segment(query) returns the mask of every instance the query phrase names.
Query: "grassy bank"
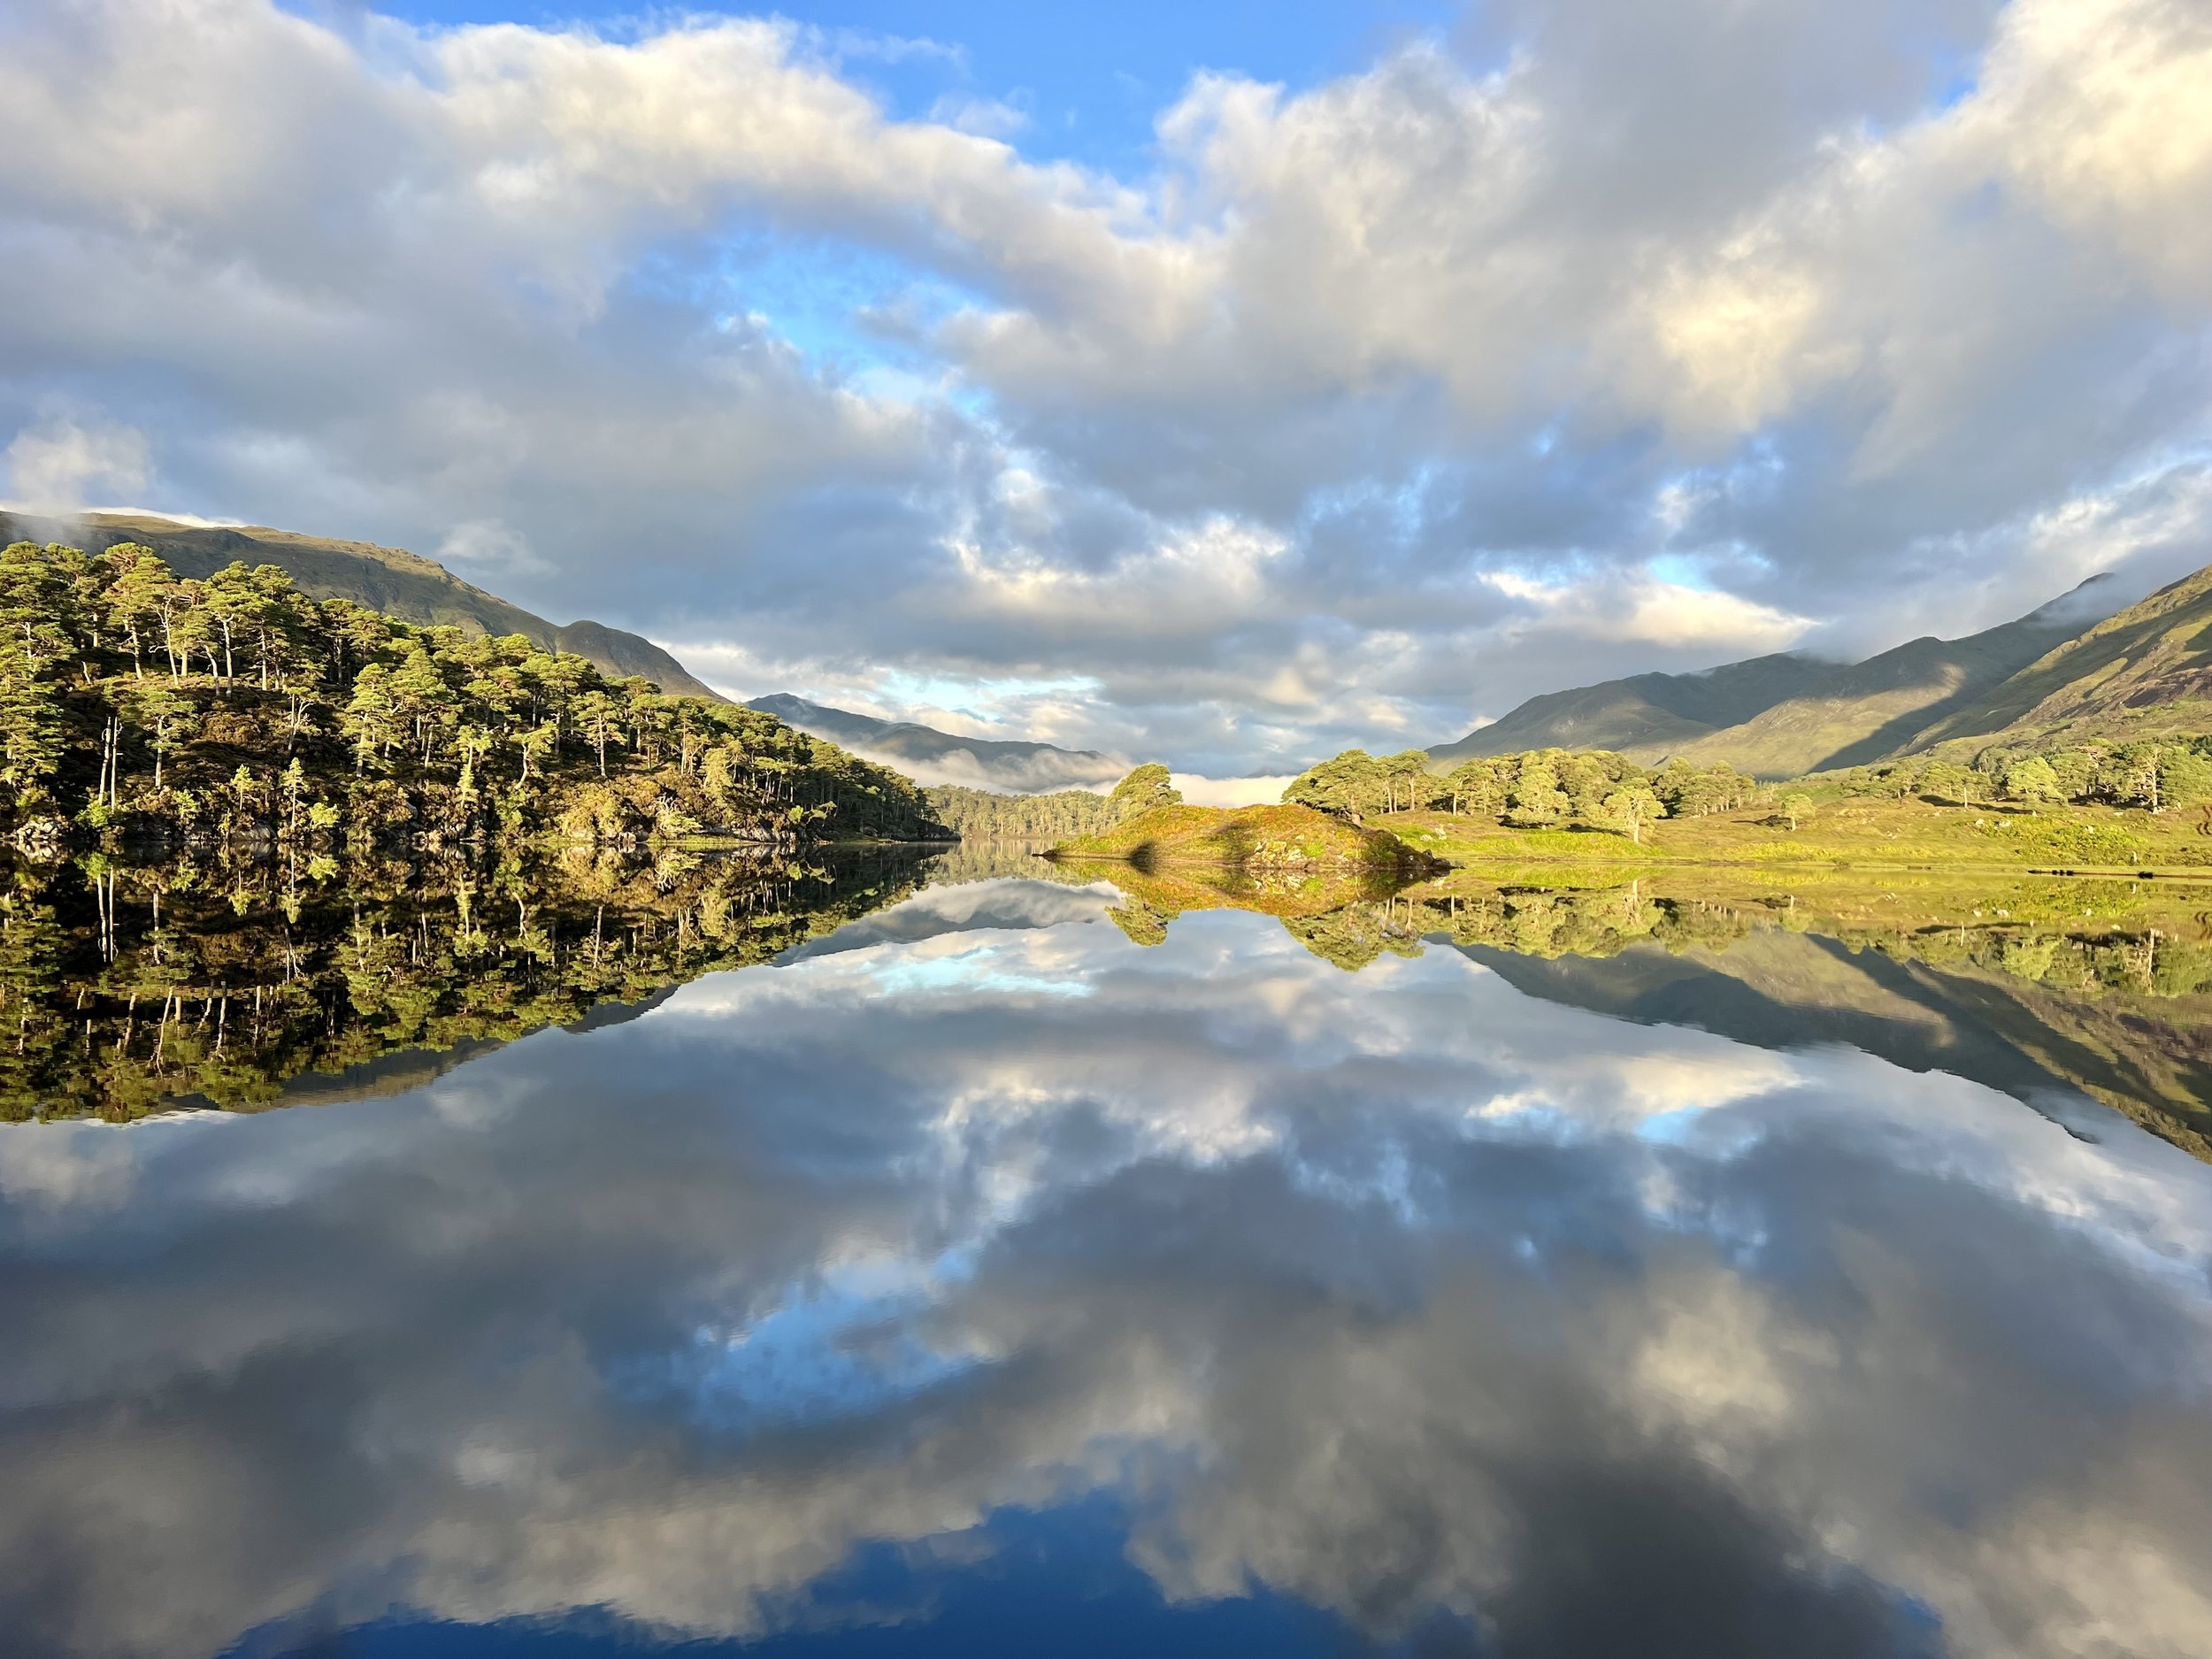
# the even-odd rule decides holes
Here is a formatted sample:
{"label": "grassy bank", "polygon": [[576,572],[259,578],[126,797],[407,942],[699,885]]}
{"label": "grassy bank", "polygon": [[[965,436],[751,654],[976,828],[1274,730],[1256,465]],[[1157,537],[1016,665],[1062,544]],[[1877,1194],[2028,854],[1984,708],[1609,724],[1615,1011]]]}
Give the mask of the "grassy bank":
{"label": "grassy bank", "polygon": [[1582,867],[1593,880],[1696,865],[1746,867],[1820,866],[1858,871],[2047,872],[2134,875],[2143,871],[2212,878],[2212,836],[2202,811],[2157,813],[2100,806],[1961,805],[1809,792],[1794,814],[1770,805],[1656,822],[1644,827],[1640,842],[1609,831],[1508,827],[1491,820],[1434,810],[1394,813],[1371,819],[1412,847],[1456,865],[1502,876],[1517,868],[1556,872]]}

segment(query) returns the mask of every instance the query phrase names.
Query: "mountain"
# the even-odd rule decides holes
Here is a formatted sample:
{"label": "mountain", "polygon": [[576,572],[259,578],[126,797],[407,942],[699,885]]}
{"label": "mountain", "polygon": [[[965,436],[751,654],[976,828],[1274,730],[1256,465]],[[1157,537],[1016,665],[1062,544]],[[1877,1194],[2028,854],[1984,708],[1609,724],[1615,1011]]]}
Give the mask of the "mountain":
{"label": "mountain", "polygon": [[2057,644],[2001,682],[1917,731],[1909,748],[2096,738],[2134,740],[2212,733],[2212,566],[2206,566]]}
{"label": "mountain", "polygon": [[1504,717],[1458,741],[1428,750],[1433,760],[1446,762],[1547,748],[1611,750],[1637,757],[1662,753],[1751,718],[1834,672],[1835,664],[1793,654],[1775,654],[1694,673],[1650,672],[1530,698]]}
{"label": "mountain", "polygon": [[1985,700],[2118,606],[2121,594],[2109,578],[2096,576],[2068,594],[2010,623],[1957,640],[1918,638],[1856,664],[1840,664],[1792,654],[1758,657],[1694,674],[1647,674],[1529,699],[1500,720],[1430,752],[1432,764],[1545,747],[1613,749],[1646,764],[1677,757],[1701,764],[1726,764],[1762,778],[1781,778],[1859,764],[1928,745],[1930,731],[1982,710]]}
{"label": "mountain", "polygon": [[1781,778],[1860,764],[1917,746],[1918,733],[1970,705],[2117,604],[2116,586],[2109,578],[2094,578],[2064,596],[2008,624],[1954,641],[1923,636],[1855,664],[1833,669],[1812,686],[1742,723],[1671,751],[1696,764],[1726,764],[1757,777]]}
{"label": "mountain", "polygon": [[1130,770],[1126,760],[1094,751],[1073,751],[1037,741],[983,740],[957,736],[912,722],[893,722],[816,703],[787,693],[752,698],[746,706],[774,715],[788,726],[837,743],[864,758],[895,765],[926,785],[949,783],[1022,794],[1111,782]]}
{"label": "mountain", "polygon": [[19,540],[66,542],[95,552],[122,541],[151,546],[180,576],[201,580],[233,562],[275,565],[288,571],[300,588],[317,599],[343,598],[420,626],[449,626],[495,636],[520,634],[542,648],[580,655],[612,678],[640,675],[670,693],[728,701],[690,673],[672,655],[639,635],[587,620],[561,627],[464,581],[434,561],[402,549],[255,526],[204,526],[136,513],[96,512],[61,521],[0,512],[0,546]]}

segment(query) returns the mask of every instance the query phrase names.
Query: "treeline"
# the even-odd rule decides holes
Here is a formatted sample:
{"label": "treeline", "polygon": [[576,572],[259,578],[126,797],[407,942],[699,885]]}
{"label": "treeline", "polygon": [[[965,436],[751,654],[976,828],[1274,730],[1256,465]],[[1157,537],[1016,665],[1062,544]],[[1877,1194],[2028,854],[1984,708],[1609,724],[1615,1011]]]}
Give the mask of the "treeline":
{"label": "treeline", "polygon": [[523,636],[481,638],[449,626],[417,627],[344,600],[311,599],[278,566],[234,565],[202,581],[178,578],[151,549],[125,542],[92,556],[65,546],[16,543],[0,552],[0,831],[21,846],[50,848],[106,831],[179,843],[372,844],[398,836],[431,848],[556,835],[595,843],[635,844],[709,830],[782,845],[826,838],[924,839],[944,834],[910,780],[748,708],[663,693],[641,678],[608,680],[582,657],[545,651]]}
{"label": "treeline", "polygon": [[1314,954],[1341,968],[1356,972],[1385,954],[1418,957],[1427,939],[1444,936],[1455,944],[1489,946],[1522,955],[1555,958],[1563,956],[1610,956],[1636,943],[1651,942],[1674,952],[1696,945],[1718,949],[1748,934],[1755,922],[1737,909],[1691,901],[1646,898],[1634,887],[1584,892],[1522,890],[1455,895],[1402,895],[1358,902],[1317,917],[1285,921],[1285,927]]}
{"label": "treeline", "polygon": [[1172,787],[1169,769],[1156,762],[1136,766],[1105,795],[1077,789],[1035,795],[1008,795],[951,786],[933,787],[922,793],[938,821],[965,841],[1037,839],[1059,841],[1098,834],[1146,810],[1182,803],[1181,793]]}
{"label": "treeline", "polygon": [[1947,758],[1916,757],[1832,774],[1821,780],[1836,784],[1847,795],[1929,797],[1965,806],[2006,802],[2025,804],[2101,804],[2162,812],[2172,808],[2212,803],[2212,737],[2120,744],[2093,741],[2065,745],[1992,747],[1975,756],[1970,764]]}
{"label": "treeline", "polygon": [[1553,749],[1469,759],[1442,775],[1428,771],[1429,757],[1417,749],[1380,758],[1353,749],[1307,771],[1285,789],[1283,799],[1360,822],[1369,813],[1439,810],[1524,827],[1593,828],[1614,831],[1640,841],[1644,827],[1657,818],[1701,816],[1750,805],[1765,798],[1759,782],[1724,765],[1699,769],[1678,761],[1655,770],[1639,767],[1616,753]]}
{"label": "treeline", "polygon": [[1021,840],[1063,841],[1099,833],[1118,821],[1118,810],[1104,795],[1083,789],[1029,795],[1007,795],[954,786],[926,787],[922,793],[933,818],[963,841]]}
{"label": "treeline", "polygon": [[292,860],[182,860],[160,867],[126,868],[99,854],[75,863],[0,867],[0,1120],[86,1114],[126,1120],[188,1098],[243,1110],[345,1090],[332,1074],[417,1049],[422,1064],[386,1070],[380,1087],[413,1087],[472,1051],[579,1018],[607,1002],[630,1002],[704,972],[759,962],[912,891],[921,865],[895,852],[839,854],[827,867],[774,853],[704,856],[672,851],[648,864],[573,849],[559,862],[474,875],[455,863],[359,862],[318,879]]}

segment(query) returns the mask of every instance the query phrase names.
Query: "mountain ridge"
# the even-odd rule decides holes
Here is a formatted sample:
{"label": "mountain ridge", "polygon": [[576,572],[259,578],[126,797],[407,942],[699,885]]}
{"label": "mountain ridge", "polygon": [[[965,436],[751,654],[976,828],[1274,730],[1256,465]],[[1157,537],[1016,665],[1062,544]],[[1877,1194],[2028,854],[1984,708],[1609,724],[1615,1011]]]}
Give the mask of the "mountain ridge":
{"label": "mountain ridge", "polygon": [[1686,673],[1648,672],[1530,697],[1499,719],[1453,742],[1429,749],[1432,757],[1454,760],[1551,747],[1612,750],[1624,753],[1693,741],[1749,719],[1839,665],[1795,653],[1778,653]]}
{"label": "mountain ridge", "polygon": [[749,698],[745,706],[771,714],[795,728],[837,743],[864,758],[902,766],[926,785],[946,783],[1028,793],[1112,782],[1130,769],[1126,760],[1096,751],[1071,750],[1037,741],[978,739],[956,735],[911,721],[891,721],[813,703],[789,692]]}
{"label": "mountain ridge", "polygon": [[[1924,635],[1855,663],[1833,663],[1791,652],[1727,664],[1695,674],[1643,674],[1530,698],[1497,722],[1428,751],[1432,764],[1540,748],[1609,749],[1643,764],[1676,758],[1703,765],[1725,764],[1764,779],[1778,779],[1861,764],[1929,747],[2000,690],[2123,611],[2116,581],[2101,574],[2013,621],[1953,640]],[[2212,571],[2207,571],[2207,618],[2212,623]]]}
{"label": "mountain ridge", "polygon": [[2212,733],[2212,565],[2207,565],[2076,633],[1978,697],[1915,734],[1915,749],[1957,747],[1977,742],[2056,738],[2148,738]]}
{"label": "mountain ridge", "polygon": [[1837,670],[1799,694],[1736,726],[1686,745],[1675,753],[1695,764],[1727,764],[1760,778],[1781,778],[1862,764],[1897,754],[1913,744],[1919,732],[1966,705],[2078,632],[2114,588],[2108,578],[2093,577],[2068,594],[2008,623],[1953,640],[1924,635]]}

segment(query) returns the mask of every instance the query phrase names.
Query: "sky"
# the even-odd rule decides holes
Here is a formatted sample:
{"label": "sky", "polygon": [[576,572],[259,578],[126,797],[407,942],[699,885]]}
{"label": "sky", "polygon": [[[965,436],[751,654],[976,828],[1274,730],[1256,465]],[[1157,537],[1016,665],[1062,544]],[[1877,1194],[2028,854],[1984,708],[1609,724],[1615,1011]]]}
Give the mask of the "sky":
{"label": "sky", "polygon": [[1480,4],[813,4],[773,14],[326,0],[14,0],[0,20],[0,500],[52,512],[120,504],[407,546],[539,612],[638,628],[734,695],[780,691],[979,735],[1039,738],[1217,775],[1288,772],[1355,742],[1382,751],[1447,741],[1543,690],[1794,648],[1837,657],[1997,624],[2108,568],[2140,590],[2212,560],[2212,16],[2195,0],[1520,0]]}

